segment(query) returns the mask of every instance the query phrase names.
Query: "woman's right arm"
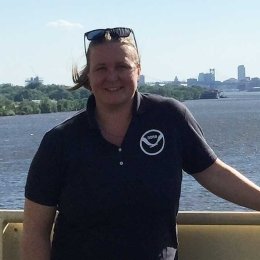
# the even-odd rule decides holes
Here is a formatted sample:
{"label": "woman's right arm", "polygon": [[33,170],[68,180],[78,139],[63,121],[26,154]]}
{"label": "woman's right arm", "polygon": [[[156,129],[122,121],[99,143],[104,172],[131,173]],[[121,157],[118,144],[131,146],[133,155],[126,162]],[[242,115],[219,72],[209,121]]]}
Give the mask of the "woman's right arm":
{"label": "woman's right arm", "polygon": [[24,214],[23,232],[22,245],[21,251],[22,255],[21,260],[50,260],[50,254],[51,244],[50,237],[53,224],[56,212],[56,207],[51,207],[42,205],[34,202],[28,199],[25,199]]}

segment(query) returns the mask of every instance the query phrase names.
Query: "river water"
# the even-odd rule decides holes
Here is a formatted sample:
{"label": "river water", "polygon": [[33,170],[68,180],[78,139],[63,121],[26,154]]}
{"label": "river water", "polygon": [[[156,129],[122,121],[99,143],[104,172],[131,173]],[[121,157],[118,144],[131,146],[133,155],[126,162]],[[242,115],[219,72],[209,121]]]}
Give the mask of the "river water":
{"label": "river water", "polygon": [[[202,100],[186,101],[185,103],[190,109],[201,126],[208,142],[220,158],[243,173],[247,177],[259,185],[260,183],[260,93],[229,93],[225,93],[227,98],[212,100]],[[57,124],[74,114],[74,112],[68,112],[66,113],[59,113],[5,117],[0,117],[0,209],[22,209],[24,200],[24,187],[28,169],[33,156],[36,151],[44,133]],[[245,211],[246,209],[220,199],[211,194],[199,185],[191,176],[184,174],[182,192],[180,206],[180,210]]]}

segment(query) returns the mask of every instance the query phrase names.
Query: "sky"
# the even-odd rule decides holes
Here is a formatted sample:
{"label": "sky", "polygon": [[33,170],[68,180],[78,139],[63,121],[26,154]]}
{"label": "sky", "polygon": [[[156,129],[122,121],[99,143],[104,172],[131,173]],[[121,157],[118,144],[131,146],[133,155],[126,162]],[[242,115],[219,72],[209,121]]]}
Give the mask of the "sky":
{"label": "sky", "polygon": [[180,81],[190,78],[198,78],[199,72],[208,73],[210,68],[215,68],[216,80],[224,81],[229,78],[237,78],[237,66],[243,64],[246,69],[246,76],[253,77],[260,77],[260,0],[164,0],[157,1],[149,0],[115,0],[105,1],[91,0],[0,0],[0,84],[7,83],[23,86],[25,85],[25,79],[38,76],[44,80],[44,84],[60,84],[68,86],[73,86],[71,74],[72,67],[76,65],[81,69],[85,63],[83,36],[85,32],[93,29],[123,26],[133,28],[141,55],[142,73],[147,81],[173,81],[176,75]]}

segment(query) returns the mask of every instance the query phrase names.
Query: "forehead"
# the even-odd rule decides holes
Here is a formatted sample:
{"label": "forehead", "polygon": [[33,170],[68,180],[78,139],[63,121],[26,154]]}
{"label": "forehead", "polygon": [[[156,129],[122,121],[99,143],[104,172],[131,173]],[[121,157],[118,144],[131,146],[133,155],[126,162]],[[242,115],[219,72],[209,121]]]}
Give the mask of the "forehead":
{"label": "forehead", "polygon": [[134,47],[120,42],[108,42],[93,46],[92,46],[90,50],[90,54],[89,59],[90,57],[90,62],[96,61],[109,60],[113,60],[117,59],[124,60],[132,60],[132,61],[136,60],[136,51]]}

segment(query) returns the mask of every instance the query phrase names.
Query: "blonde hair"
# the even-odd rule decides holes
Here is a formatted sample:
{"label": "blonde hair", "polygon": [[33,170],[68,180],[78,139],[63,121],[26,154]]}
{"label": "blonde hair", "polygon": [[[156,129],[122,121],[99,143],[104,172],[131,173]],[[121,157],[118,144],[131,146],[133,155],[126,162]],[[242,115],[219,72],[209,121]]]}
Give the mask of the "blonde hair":
{"label": "blonde hair", "polygon": [[133,51],[135,60],[134,61],[138,67],[139,65],[140,67],[140,59],[138,51],[133,39],[130,37],[112,38],[108,32],[107,32],[104,37],[100,40],[90,42],[86,53],[86,58],[87,60],[86,65],[79,73],[77,66],[73,66],[72,71],[72,77],[73,81],[75,84],[71,89],[71,90],[75,90],[81,88],[79,87],[83,87],[89,90],[91,90],[91,88],[88,77],[90,62],[90,53],[91,49],[98,45],[107,43],[112,42],[119,42],[131,47],[135,50]]}

